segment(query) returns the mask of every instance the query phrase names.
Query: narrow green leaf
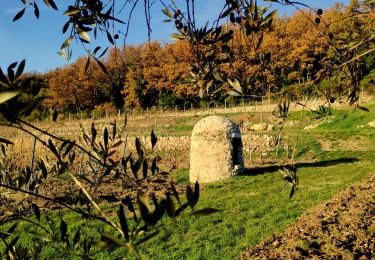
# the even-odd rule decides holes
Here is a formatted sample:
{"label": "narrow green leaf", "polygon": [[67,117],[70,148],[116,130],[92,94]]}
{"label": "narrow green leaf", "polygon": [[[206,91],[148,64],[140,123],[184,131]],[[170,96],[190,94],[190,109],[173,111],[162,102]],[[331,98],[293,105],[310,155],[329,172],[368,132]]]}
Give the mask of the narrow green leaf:
{"label": "narrow green leaf", "polygon": [[93,55],[97,55],[96,54],[101,48],[102,47],[98,46],[94,49],[93,54]]}
{"label": "narrow green leaf", "polygon": [[1,91],[0,94],[0,104],[1,104],[15,97],[19,94],[19,91]]}
{"label": "narrow green leaf", "polygon": [[78,33],[81,39],[85,40],[86,42],[90,42],[91,39],[90,38],[87,32],[86,32],[82,30],[78,30]]}
{"label": "narrow green leaf", "polygon": [[112,140],[114,140],[116,136],[117,128],[116,122],[115,120],[112,124],[113,128],[112,129]]}
{"label": "narrow green leaf", "polygon": [[45,4],[47,7],[51,7],[51,6],[48,0],[43,0]]}
{"label": "narrow green leaf", "polygon": [[[114,167],[112,166],[108,166],[110,167],[107,167],[102,176],[105,177],[109,175],[112,171]],[[115,152],[114,150],[113,152]]]}
{"label": "narrow green leaf", "polygon": [[84,71],[86,73],[89,67],[91,58],[92,57],[88,56],[85,66]]}
{"label": "narrow green leaf", "polygon": [[121,160],[121,165],[125,170],[127,166],[126,166],[128,162],[131,158],[131,153],[130,155],[126,157],[122,157]]}
{"label": "narrow green leaf", "polygon": [[109,15],[108,14],[107,19],[116,21],[117,22],[123,24],[125,24],[125,22],[119,19],[118,19],[115,17]]}
{"label": "narrow green leaf", "polygon": [[162,8],[162,12],[167,16],[172,19],[173,18],[173,14],[172,13],[168,8],[164,8],[163,10]]}
{"label": "narrow green leaf", "polygon": [[104,143],[104,145],[106,150],[108,149],[108,145],[109,135],[107,127],[104,129],[103,139]]}
{"label": "narrow green leaf", "polygon": [[289,196],[290,200],[292,198],[295,192],[295,185],[293,185]]}
{"label": "narrow green leaf", "polygon": [[172,181],[171,185],[172,191],[174,195],[174,196],[177,200],[180,206],[182,205],[177,191]]}
{"label": "narrow green leaf", "polygon": [[173,33],[170,35],[173,40],[178,40],[176,41],[181,40],[187,39],[185,38],[187,37],[181,34]]}
{"label": "narrow green leaf", "polygon": [[25,12],[25,8],[23,8],[20,12],[19,11],[13,19],[13,22],[18,20],[19,19],[23,16]]}
{"label": "narrow green leaf", "polygon": [[234,81],[232,81],[229,79],[228,78],[228,83],[233,87],[235,91],[241,94],[243,94],[243,92],[240,82],[239,83],[238,79],[235,78]]}
{"label": "narrow green leaf", "polygon": [[91,127],[91,134],[92,138],[91,140],[92,144],[91,144],[92,146],[95,141],[97,134],[97,130],[96,130],[94,122],[92,122]]}
{"label": "narrow green leaf", "polygon": [[15,75],[15,79],[16,79],[21,76],[24,70],[25,66],[25,60],[22,60],[19,64]]}
{"label": "narrow green leaf", "polygon": [[[99,56],[99,57],[96,58],[98,59],[104,56],[109,48],[108,47],[105,49],[104,50]],[[100,50],[100,47],[99,48]],[[95,51],[94,50],[94,52],[95,52]]]}
{"label": "narrow green leaf", "polygon": [[157,166],[157,158],[156,156],[153,160],[152,164],[151,169],[152,174],[155,175],[159,170],[159,168]]}
{"label": "narrow green leaf", "polygon": [[54,108],[52,116],[52,121],[55,122],[56,122],[56,121],[58,117],[58,110],[57,112],[56,108]]}
{"label": "narrow green leaf", "polygon": [[275,10],[270,13],[264,18],[264,22],[267,22],[277,16],[278,9],[277,11],[277,9]]}
{"label": "narrow green leaf", "polygon": [[48,143],[49,149],[59,158],[60,158],[59,154],[55,146],[51,140],[49,138]]}
{"label": "narrow green leaf", "polygon": [[62,49],[58,52],[57,52],[59,56],[64,57],[62,58],[68,59],[68,56],[64,49]]}
{"label": "narrow green leaf", "polygon": [[[114,150],[108,153],[108,157],[110,157],[115,154],[117,152]],[[108,159],[115,164],[117,164],[110,158]]]}
{"label": "narrow green leaf", "polygon": [[5,252],[12,252],[8,255],[14,255],[14,248],[13,250],[14,245],[18,242],[19,238],[19,236],[16,236],[8,245]]}
{"label": "narrow green leaf", "polygon": [[73,34],[72,36],[71,36],[67,39],[65,40],[61,47],[61,49],[63,49],[69,46],[73,40],[74,38]]}
{"label": "narrow green leaf", "polygon": [[169,197],[171,196],[167,196],[166,203],[166,208],[167,214],[170,218],[174,218],[175,214],[175,206],[173,200]]}
{"label": "narrow green leaf", "polygon": [[79,9],[70,9],[72,10],[67,10],[62,14],[68,16],[72,16],[76,14],[81,12],[81,10]]}
{"label": "narrow green leaf", "polygon": [[3,72],[1,68],[0,69],[0,81],[7,85],[9,85],[10,84],[7,78]]}
{"label": "narrow green leaf", "polygon": [[143,192],[138,192],[137,198],[137,202],[142,206],[144,206],[147,210],[148,213],[152,212],[151,211],[151,207],[149,203],[149,201],[146,196]]}
{"label": "narrow green leaf", "polygon": [[251,0],[250,5],[250,12],[253,13],[254,13],[255,9],[254,0]]}
{"label": "narrow green leaf", "polygon": [[263,41],[264,35],[263,31],[262,33],[261,31],[261,35],[257,44],[256,49],[259,49]]}
{"label": "narrow green leaf", "polygon": [[121,199],[122,204],[126,205],[128,207],[129,211],[131,211],[133,213],[134,221],[136,222],[138,221],[135,209],[133,205],[132,201],[128,195],[125,199]]}
{"label": "narrow green leaf", "polygon": [[120,205],[120,207],[118,211],[118,215],[120,222],[121,228],[124,234],[126,241],[129,241],[130,239],[129,235],[129,231],[127,222],[124,210],[123,205]]}
{"label": "narrow green leaf", "polygon": [[177,209],[175,213],[175,217],[179,216],[189,205],[189,203],[186,203],[184,204]]}
{"label": "narrow green leaf", "polygon": [[74,152],[69,155],[69,160],[71,164],[72,165],[76,157],[76,153]]}
{"label": "narrow green leaf", "polygon": [[62,30],[63,34],[65,34],[68,29],[70,24],[70,19],[69,21],[65,23]]}
{"label": "narrow green leaf", "polygon": [[357,108],[361,110],[366,112],[370,112],[370,110],[368,108],[361,106],[358,105]]}
{"label": "narrow green leaf", "polygon": [[195,205],[194,193],[191,187],[188,185],[186,190],[186,194],[187,200],[189,204],[189,206],[193,209]]}
{"label": "narrow green leaf", "polygon": [[221,18],[223,18],[227,16],[233,12],[234,12],[235,8],[233,7],[231,7],[227,9],[220,17]]}
{"label": "narrow green leaf", "polygon": [[114,41],[112,36],[111,35],[108,31],[107,29],[106,33],[108,40],[112,45],[114,45]]}
{"label": "narrow green leaf", "polygon": [[40,218],[41,216],[39,207],[35,204],[33,202],[32,206],[34,213],[38,221],[40,221]]}
{"label": "narrow green leaf", "polygon": [[12,234],[15,230],[18,224],[18,222],[17,222],[13,224],[7,231],[8,234]]}
{"label": "narrow green leaf", "polygon": [[106,74],[108,74],[108,72],[104,64],[97,59],[96,60],[97,64],[98,64],[102,71]]}
{"label": "narrow green leaf", "polygon": [[137,178],[138,180],[138,176],[137,174],[142,165],[141,162],[141,160],[132,161],[134,160],[130,159],[130,160],[130,164],[132,172],[136,180]]}
{"label": "narrow green leaf", "polygon": [[111,5],[103,16],[105,19],[109,19],[107,17],[111,14],[112,10],[112,6]]}
{"label": "narrow green leaf", "polygon": [[46,3],[46,1],[50,3],[49,4],[53,9],[58,10],[58,9],[54,1],[52,0],[44,0]]}
{"label": "narrow green leaf", "polygon": [[147,178],[148,166],[148,165],[146,158],[143,162],[143,178],[146,179]]}
{"label": "narrow green leaf", "polygon": [[153,130],[151,130],[151,140],[152,148],[153,150],[157,142],[157,138]]}
{"label": "narrow green leaf", "polygon": [[94,183],[89,179],[85,176],[83,175],[77,175],[77,176],[79,179],[84,181],[91,185],[94,185]]}
{"label": "narrow green leaf", "polygon": [[119,146],[124,142],[120,140],[119,141],[112,145],[111,148],[115,148]]}
{"label": "narrow green leaf", "polygon": [[139,158],[143,158],[144,156],[145,151],[143,143],[139,138],[136,138],[135,142],[136,148]]}
{"label": "narrow green leaf", "polygon": [[14,68],[17,66],[18,62],[13,62],[15,63],[10,64],[7,69],[9,81],[12,82],[13,82],[14,78]]}
{"label": "narrow green leaf", "polygon": [[78,229],[75,234],[74,237],[73,242],[73,246],[76,250],[76,244],[77,246],[79,242],[81,237],[80,233],[80,229]]}
{"label": "narrow green leaf", "polygon": [[34,2],[34,14],[37,19],[39,19],[39,13],[40,15],[39,10],[39,9],[36,2]]}
{"label": "narrow green leaf", "polygon": [[46,180],[48,173],[48,171],[45,163],[43,159],[41,160],[40,160],[39,164],[40,170],[41,168],[43,178],[45,178]]}
{"label": "narrow green leaf", "polygon": [[152,200],[154,204],[156,210],[157,209],[160,207],[160,206],[158,201],[156,197],[154,196],[156,195],[152,195]]}
{"label": "narrow green leaf", "polygon": [[199,199],[199,195],[200,189],[198,181],[196,181],[194,189],[194,201],[195,205],[196,205]]}
{"label": "narrow green leaf", "polygon": [[65,221],[61,220],[60,225],[61,240],[64,241],[65,241],[65,240],[67,236],[67,225]]}

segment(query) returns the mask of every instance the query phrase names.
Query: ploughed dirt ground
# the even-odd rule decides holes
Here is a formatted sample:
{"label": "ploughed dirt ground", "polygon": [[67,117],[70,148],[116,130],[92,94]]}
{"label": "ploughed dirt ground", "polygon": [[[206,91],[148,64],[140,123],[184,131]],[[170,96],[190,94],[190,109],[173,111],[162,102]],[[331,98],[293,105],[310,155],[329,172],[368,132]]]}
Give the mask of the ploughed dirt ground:
{"label": "ploughed dirt ground", "polygon": [[309,210],[301,216],[297,222],[296,222],[280,235],[275,235],[270,237],[256,246],[248,249],[237,258],[242,259],[301,259],[305,258],[318,259],[375,259],[375,172],[366,179],[344,190],[325,202],[316,207]]}

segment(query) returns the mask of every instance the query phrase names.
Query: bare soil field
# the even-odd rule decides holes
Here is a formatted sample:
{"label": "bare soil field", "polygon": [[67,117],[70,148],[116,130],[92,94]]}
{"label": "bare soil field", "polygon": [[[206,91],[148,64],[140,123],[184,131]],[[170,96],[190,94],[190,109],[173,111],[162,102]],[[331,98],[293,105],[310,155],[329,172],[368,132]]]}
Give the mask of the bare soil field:
{"label": "bare soil field", "polygon": [[375,253],[375,172],[368,178],[342,191],[329,200],[308,211],[301,216],[298,221],[281,234],[272,236],[254,247],[250,248],[241,254],[238,259],[258,258],[265,259],[300,259],[304,258],[321,259],[374,259]]}

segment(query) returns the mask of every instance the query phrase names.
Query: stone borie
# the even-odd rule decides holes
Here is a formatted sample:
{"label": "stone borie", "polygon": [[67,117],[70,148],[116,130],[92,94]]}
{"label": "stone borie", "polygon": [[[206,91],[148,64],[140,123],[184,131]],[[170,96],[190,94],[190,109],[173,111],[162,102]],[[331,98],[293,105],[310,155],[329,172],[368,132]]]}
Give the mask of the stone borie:
{"label": "stone borie", "polygon": [[243,147],[240,130],[238,126],[232,121],[223,117],[214,115],[201,119],[194,127],[191,138],[190,161],[190,171],[189,178],[192,183],[197,181],[200,183],[204,183],[220,181],[227,179],[232,176],[242,173],[244,166],[242,151]]}

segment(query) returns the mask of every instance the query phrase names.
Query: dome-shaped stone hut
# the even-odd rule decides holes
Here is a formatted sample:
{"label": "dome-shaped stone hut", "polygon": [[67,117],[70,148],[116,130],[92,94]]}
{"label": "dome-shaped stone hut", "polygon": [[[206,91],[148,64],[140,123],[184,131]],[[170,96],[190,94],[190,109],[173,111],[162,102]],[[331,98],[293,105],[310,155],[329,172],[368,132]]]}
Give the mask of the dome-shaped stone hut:
{"label": "dome-shaped stone hut", "polygon": [[201,119],[194,127],[191,138],[190,161],[190,171],[189,178],[192,183],[197,182],[202,183],[219,181],[227,179],[232,176],[241,173],[243,169],[242,142],[239,127],[232,121],[223,117],[214,115]]}

